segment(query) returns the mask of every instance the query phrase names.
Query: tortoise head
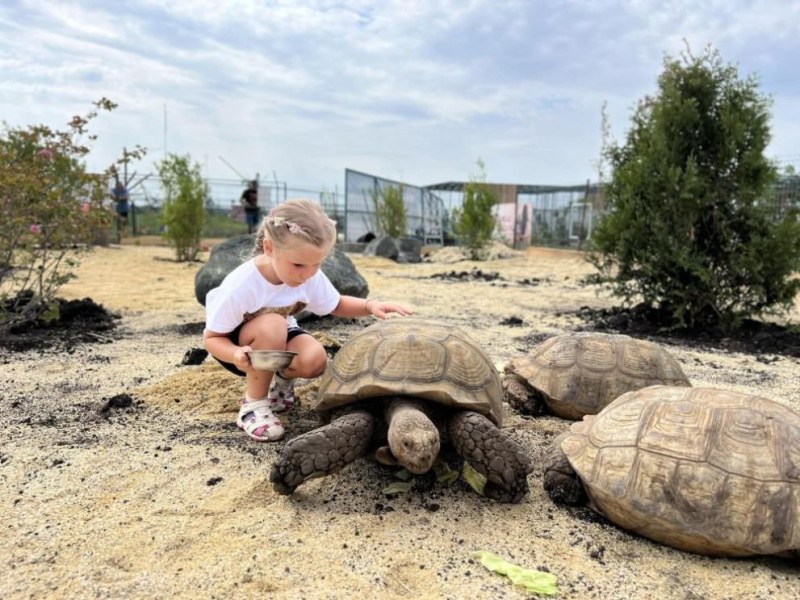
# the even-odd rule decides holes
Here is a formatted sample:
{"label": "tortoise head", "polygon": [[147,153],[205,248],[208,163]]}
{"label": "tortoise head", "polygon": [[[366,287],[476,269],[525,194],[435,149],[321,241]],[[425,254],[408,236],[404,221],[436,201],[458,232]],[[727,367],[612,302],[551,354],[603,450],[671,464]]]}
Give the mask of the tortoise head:
{"label": "tortoise head", "polygon": [[535,416],[540,416],[546,413],[547,397],[543,391],[531,385],[529,381],[515,373],[508,372],[503,375],[501,381],[503,392],[504,400],[512,407],[524,414]]}
{"label": "tortoise head", "polygon": [[440,450],[440,437],[438,429],[424,411],[424,403],[421,401],[410,399],[396,399],[389,404],[386,416],[389,424],[388,433],[389,453],[386,448],[380,449],[376,455],[377,459],[384,464],[391,464],[392,459],[398,464],[415,474],[421,474],[430,470]]}

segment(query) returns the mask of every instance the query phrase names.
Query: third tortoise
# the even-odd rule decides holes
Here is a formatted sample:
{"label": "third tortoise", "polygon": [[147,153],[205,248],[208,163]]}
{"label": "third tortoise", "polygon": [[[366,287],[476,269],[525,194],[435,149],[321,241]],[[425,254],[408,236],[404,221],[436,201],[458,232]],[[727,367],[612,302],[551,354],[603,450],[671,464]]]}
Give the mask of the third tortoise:
{"label": "third tortoise", "polygon": [[588,499],[591,507],[617,525],[658,542],[686,551],[713,556],[783,555],[800,559],[800,415],[778,402],[762,397],[723,389],[654,386],[624,394],[599,413],[572,424],[569,431],[556,439],[544,457],[544,488],[553,501],[576,505]]}
{"label": "third tortoise", "polygon": [[657,384],[687,386],[691,384],[676,359],[662,347],[654,343],[625,335],[590,332],[579,332],[554,336],[535,346],[530,353],[513,358],[506,366],[502,381],[505,399],[510,405],[524,414],[540,415],[548,410],[559,417],[576,420],[588,414],[596,414],[623,393]]}

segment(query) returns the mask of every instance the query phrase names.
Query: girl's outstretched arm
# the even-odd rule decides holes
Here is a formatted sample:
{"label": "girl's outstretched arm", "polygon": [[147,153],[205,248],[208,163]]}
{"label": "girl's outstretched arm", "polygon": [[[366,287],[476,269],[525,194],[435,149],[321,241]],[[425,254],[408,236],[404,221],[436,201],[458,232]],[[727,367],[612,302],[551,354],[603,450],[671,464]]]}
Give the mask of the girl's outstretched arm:
{"label": "girl's outstretched arm", "polygon": [[388,314],[393,313],[403,316],[409,316],[414,312],[404,304],[388,301],[382,301],[374,299],[368,299],[351,296],[341,296],[339,303],[331,314],[340,317],[362,317],[371,315],[384,320]]}

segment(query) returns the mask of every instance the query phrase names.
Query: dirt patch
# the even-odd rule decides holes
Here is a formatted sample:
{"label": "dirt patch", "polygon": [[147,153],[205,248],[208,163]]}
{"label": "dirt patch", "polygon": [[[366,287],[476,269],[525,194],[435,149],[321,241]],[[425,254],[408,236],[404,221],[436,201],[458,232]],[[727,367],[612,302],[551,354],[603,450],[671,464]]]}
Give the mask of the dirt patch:
{"label": "dirt patch", "polygon": [[599,309],[586,306],[579,309],[575,314],[588,323],[586,329],[622,333],[638,337],[644,337],[672,344],[678,344],[701,349],[719,349],[729,352],[749,353],[755,355],[762,362],[770,360],[766,355],[800,357],[800,327],[782,325],[749,319],[743,321],[742,326],[734,332],[723,332],[703,330],[681,330],[665,331],[662,325],[667,319],[642,304],[629,309],[621,308]]}
{"label": "dirt patch", "polygon": [[59,298],[55,300],[56,310],[47,316],[20,323],[12,327],[7,335],[0,337],[0,346],[11,351],[19,351],[31,349],[46,350],[50,349],[69,350],[74,349],[76,345],[88,343],[113,343],[115,330],[121,317],[119,313],[111,312],[90,298],[75,300],[67,300]]}
{"label": "dirt patch", "polygon": [[484,281],[491,282],[501,280],[503,279],[498,272],[484,272],[482,269],[474,268],[469,271],[455,271],[455,270],[444,273],[437,273],[430,276],[433,279],[438,279],[450,281]]}

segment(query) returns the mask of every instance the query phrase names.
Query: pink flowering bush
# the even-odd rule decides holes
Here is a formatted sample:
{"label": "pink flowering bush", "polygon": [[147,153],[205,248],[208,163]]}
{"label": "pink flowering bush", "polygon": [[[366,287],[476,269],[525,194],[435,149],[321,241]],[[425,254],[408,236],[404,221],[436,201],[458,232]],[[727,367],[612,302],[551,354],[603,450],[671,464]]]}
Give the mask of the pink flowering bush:
{"label": "pink flowering bush", "polygon": [[[41,124],[24,128],[5,128],[0,134],[0,333],[20,322],[34,320],[44,313],[52,314],[56,291],[73,276],[81,254],[89,250],[98,233],[107,230],[113,218],[112,203],[106,188],[112,164],[107,173],[88,173],[83,160],[90,150],[83,142],[94,140],[95,136],[87,134],[87,126],[100,110],[112,111],[117,105],[104,98],[94,104],[96,108],[84,116],[75,116],[69,122],[66,131],[54,130]],[[144,151],[137,147],[135,155],[141,155]]]}

